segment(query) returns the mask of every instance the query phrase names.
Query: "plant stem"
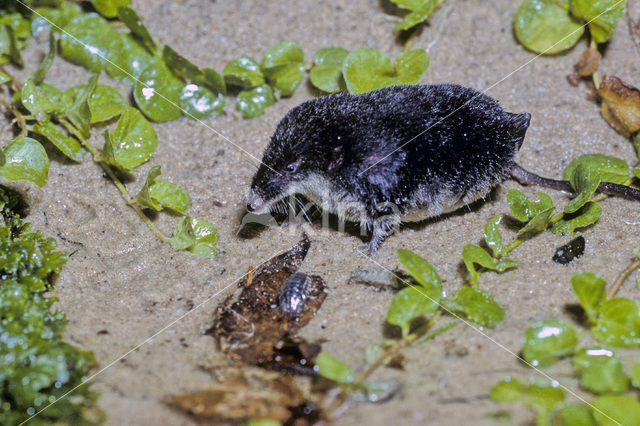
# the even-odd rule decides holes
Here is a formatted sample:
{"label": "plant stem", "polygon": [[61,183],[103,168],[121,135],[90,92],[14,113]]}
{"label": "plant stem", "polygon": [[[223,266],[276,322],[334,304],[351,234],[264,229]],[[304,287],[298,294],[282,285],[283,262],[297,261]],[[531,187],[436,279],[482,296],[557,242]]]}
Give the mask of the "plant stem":
{"label": "plant stem", "polygon": [[14,87],[19,92],[22,88],[22,84],[10,73],[5,69],[3,65],[0,65],[0,71],[7,75],[11,80]]}
{"label": "plant stem", "polygon": [[22,114],[15,106],[15,105],[6,99],[2,96],[0,96],[0,103],[8,109],[14,116],[21,130],[19,136],[19,137],[23,137],[27,135],[28,131],[25,117]]}
{"label": "plant stem", "polygon": [[613,298],[617,293],[625,281],[632,272],[640,267],[640,257],[627,266],[623,271],[616,279],[611,289],[608,294],[608,298]]}
{"label": "plant stem", "polygon": [[156,235],[161,241],[166,242],[170,240],[151,220],[141,209],[139,205],[135,202],[128,192],[125,186],[115,174],[112,168],[104,162],[96,161],[100,153],[93,147],[73,125],[64,118],[60,118],[59,121],[68,131],[74,135],[91,154],[94,162],[98,163],[102,167],[119,191],[122,197],[125,201],[140,217],[145,223]]}

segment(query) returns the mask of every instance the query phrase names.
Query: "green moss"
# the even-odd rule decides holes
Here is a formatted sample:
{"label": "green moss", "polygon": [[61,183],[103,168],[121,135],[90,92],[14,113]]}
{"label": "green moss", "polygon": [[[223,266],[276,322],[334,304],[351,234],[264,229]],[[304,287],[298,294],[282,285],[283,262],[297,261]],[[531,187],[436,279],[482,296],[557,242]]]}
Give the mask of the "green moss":
{"label": "green moss", "polygon": [[[94,362],[92,353],[82,351],[62,340],[66,323],[65,314],[52,308],[55,299],[44,293],[51,290],[53,275],[61,270],[67,260],[67,254],[55,250],[56,242],[51,238],[45,238],[41,232],[29,232],[29,225],[22,221],[16,211],[20,204],[18,196],[0,186],[0,355],[0,417],[4,425],[13,425],[22,422],[80,384]],[[100,420],[101,414],[92,407],[96,396],[85,385],[67,397],[52,405],[32,420],[30,424],[49,424],[57,422],[71,424],[93,424]]]}

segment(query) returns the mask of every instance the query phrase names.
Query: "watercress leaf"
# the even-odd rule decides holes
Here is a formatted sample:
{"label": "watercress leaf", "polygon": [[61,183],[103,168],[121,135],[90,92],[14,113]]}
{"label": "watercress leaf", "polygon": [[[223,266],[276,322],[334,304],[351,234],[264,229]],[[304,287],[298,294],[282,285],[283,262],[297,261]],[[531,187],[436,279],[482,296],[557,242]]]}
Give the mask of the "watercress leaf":
{"label": "watercress leaf", "polygon": [[98,75],[94,74],[89,80],[86,85],[70,89],[65,92],[65,98],[73,100],[72,106],[65,111],[65,115],[69,120],[81,133],[85,137],[90,137],[90,132],[91,112],[88,101],[95,89],[97,84]]}
{"label": "watercress leaf", "polygon": [[584,206],[595,192],[601,181],[600,174],[596,171],[583,165],[578,165],[570,177],[570,181],[575,191],[578,195],[567,204],[564,209],[564,213],[569,214],[575,212]]}
{"label": "watercress leaf", "polygon": [[516,14],[514,26],[517,39],[528,49],[537,53],[554,54],[569,49],[575,45],[584,32],[583,24],[571,16],[569,12],[569,0],[523,0]]}
{"label": "watercress leaf", "polygon": [[303,79],[305,74],[304,59],[304,54],[299,44],[292,41],[286,41],[268,48],[263,57],[261,66],[264,74],[273,87],[280,91],[283,96],[290,96]]}
{"label": "watercress leaf", "polygon": [[477,284],[477,279],[478,273],[474,265],[477,264],[481,266],[495,271],[502,272],[507,269],[517,266],[517,262],[507,259],[502,259],[498,260],[493,258],[486,250],[476,245],[468,244],[463,248],[462,257],[466,267],[470,274],[472,283]]}
{"label": "watercress leaf", "polygon": [[46,74],[52,65],[54,60],[57,53],[57,42],[54,33],[52,32],[49,37],[49,50],[47,54],[41,63],[35,71],[30,76],[33,82],[37,85],[43,81]]}
{"label": "watercress leaf", "polygon": [[[44,31],[59,31],[63,28],[75,17],[81,14],[82,10],[78,4],[70,2],[63,2],[62,4],[54,8],[50,7],[41,7],[35,8],[32,15],[31,28],[32,34],[36,37]],[[53,28],[51,28],[51,24],[53,24]]]}
{"label": "watercress leaf", "polygon": [[[150,159],[156,149],[158,141],[156,132],[154,128],[136,108],[128,107],[121,115],[118,121],[117,127],[109,137],[105,137],[105,151],[111,153],[111,157],[105,156],[101,156],[99,161],[104,161],[124,170],[132,170]],[[110,145],[107,150],[107,145]]]}
{"label": "watercress leaf", "polygon": [[282,426],[281,422],[277,420],[267,419],[250,419],[250,420],[246,422],[244,426]]}
{"label": "watercress leaf", "polygon": [[574,328],[570,325],[564,322],[556,320],[544,320],[536,323],[527,329],[525,333],[522,352],[525,360],[535,367],[548,366],[556,362],[559,358],[574,353],[578,340],[578,336]]}
{"label": "watercress leaf", "polygon": [[499,230],[497,226],[504,215],[500,214],[495,217],[485,224],[484,229],[484,237],[485,241],[492,252],[494,257],[500,257],[503,253],[502,238]]}
{"label": "watercress leaf", "polygon": [[529,238],[534,235],[547,229],[554,211],[555,207],[551,207],[537,214],[522,228],[518,232],[519,237],[524,238]]}
{"label": "watercress leaf", "polygon": [[241,91],[236,98],[236,109],[241,112],[244,118],[255,118],[261,116],[264,112],[265,108],[274,104],[275,100],[272,89],[269,85],[266,84],[252,89],[251,90]]}
{"label": "watercress leaf", "polygon": [[314,59],[314,65],[310,71],[309,78],[312,84],[317,88],[325,92],[332,93],[341,92],[346,90],[346,86],[342,74],[342,65],[346,57],[349,53],[347,49],[340,47],[328,47],[319,49],[316,53]]}
{"label": "watercress leaf", "polygon": [[640,403],[635,397],[627,395],[602,395],[595,398],[590,402],[593,409],[593,413],[598,425],[601,426],[637,425],[640,418]]}
{"label": "watercress leaf", "polygon": [[174,250],[187,250],[199,256],[204,257],[211,255],[216,255],[218,251],[215,245],[218,239],[218,234],[216,229],[208,222],[201,219],[191,217],[187,215],[182,219],[174,229],[170,242],[171,245]]}
{"label": "watercress leaf", "polygon": [[122,6],[127,6],[131,5],[131,0],[90,0],[96,10],[102,15],[108,18],[115,18],[118,14],[118,8]]}
{"label": "watercress leaf", "polygon": [[10,182],[25,180],[30,181],[41,187],[45,185],[47,181],[49,166],[49,161],[46,152],[40,143],[33,139],[28,137],[18,137],[12,141],[4,148],[3,152],[5,159],[5,163],[0,169],[0,175]]}
{"label": "watercress leaf", "polygon": [[0,149],[0,168],[5,165],[6,161],[6,158],[2,149]]}
{"label": "watercress leaf", "polygon": [[401,327],[403,338],[409,335],[411,323],[416,319],[426,314],[435,312],[439,307],[438,302],[441,296],[438,293],[435,299],[427,290],[420,286],[411,286],[404,288],[394,295],[388,310],[386,319],[389,324],[395,325]]}
{"label": "watercress leaf", "polygon": [[416,10],[423,6],[426,1],[424,0],[391,0],[391,2],[398,6],[400,8],[412,11]]}
{"label": "watercress leaf", "polygon": [[24,40],[28,38],[30,34],[30,23],[22,14],[18,13],[11,13],[0,16],[0,25],[6,25],[11,28],[16,38],[20,40]]}
{"label": "watercress leaf", "polygon": [[454,303],[444,305],[450,311],[463,314],[470,320],[482,326],[493,328],[500,324],[504,318],[504,310],[493,298],[491,294],[483,290],[471,287],[465,286],[458,291],[453,299]]}
{"label": "watercress leaf", "polygon": [[221,74],[215,70],[211,68],[205,68],[202,70],[203,74],[203,80],[201,84],[206,86],[210,89],[215,93],[219,94],[226,95],[227,93],[225,81]]}
{"label": "watercress leaf", "polygon": [[129,107],[127,100],[113,87],[101,84],[98,83],[88,100],[88,104],[91,116],[90,124],[93,124],[106,121],[118,116]]}
{"label": "watercress leaf", "polygon": [[3,85],[12,81],[11,77],[7,74],[1,71],[0,72],[0,85]]}
{"label": "watercress leaf", "polygon": [[633,168],[633,173],[636,178],[640,179],[640,166],[637,166]]}
{"label": "watercress leaf", "polygon": [[604,279],[601,276],[591,272],[578,272],[571,277],[572,288],[577,297],[580,304],[585,311],[590,321],[595,322],[599,308],[606,298],[605,288],[606,284]]}
{"label": "watercress leaf", "polygon": [[219,114],[223,111],[225,104],[225,97],[220,93],[216,95],[206,87],[198,85],[194,83],[190,83],[185,85],[180,95],[180,106],[188,117],[195,119],[205,119]]}
{"label": "watercress leaf", "polygon": [[168,68],[177,75],[191,81],[198,82],[202,74],[201,70],[193,63],[181,55],[169,46],[165,44],[162,54],[163,59]]}
{"label": "watercress leaf", "polygon": [[228,63],[223,70],[222,74],[226,84],[232,86],[237,86],[243,89],[250,89],[265,84],[265,79],[258,63],[253,59],[248,57],[242,56]]}
{"label": "watercress leaf", "polygon": [[39,121],[45,121],[48,119],[47,115],[53,113],[58,113],[63,111],[67,106],[64,102],[62,92],[53,86],[44,83],[37,87],[30,78],[24,84],[20,93],[22,105]]}
{"label": "watercress leaf", "polygon": [[403,84],[417,84],[428,67],[429,61],[426,51],[420,49],[404,52],[398,56],[395,67],[386,55],[374,48],[357,48],[349,53],[343,63],[343,76],[350,93],[363,93],[389,86]]}
{"label": "watercress leaf", "polygon": [[129,34],[117,33],[114,37],[109,45],[111,54],[110,61],[105,64],[106,72],[111,76],[118,79],[127,81],[134,85],[144,70],[158,62],[140,43]]}
{"label": "watercress leaf", "polygon": [[323,351],[318,354],[316,358],[314,369],[318,374],[326,378],[342,384],[352,383],[355,379],[352,369],[349,365]]}
{"label": "watercress leaf", "polygon": [[43,136],[48,140],[66,156],[70,159],[77,162],[81,162],[85,151],[78,141],[74,138],[65,135],[61,129],[50,121],[36,122],[30,130]]}
{"label": "watercress leaf", "polygon": [[134,199],[136,203],[144,207],[151,208],[157,211],[167,208],[182,215],[185,215],[190,203],[189,197],[186,191],[178,185],[157,178],[161,173],[161,166],[154,166],[147,175],[145,184],[141,190]]}
{"label": "watercress leaf", "polygon": [[530,407],[535,409],[540,413],[549,413],[562,404],[565,399],[564,391],[558,387],[548,383],[537,383],[526,385],[514,378],[506,377],[505,379],[494,386],[490,391],[490,396],[494,401],[506,403],[521,402]]}
{"label": "watercress leaf", "polygon": [[88,68],[91,72],[98,73],[104,70],[107,62],[112,52],[110,46],[119,35],[108,23],[105,19],[94,13],[82,14],[72,19],[65,27],[60,39],[61,53],[70,61],[74,63]]}
{"label": "watercress leaf", "polygon": [[137,38],[141,40],[143,44],[151,54],[155,54],[156,48],[156,43],[139,16],[135,10],[127,6],[122,6],[117,9],[117,13],[119,18]]}
{"label": "watercress leaf", "polygon": [[554,206],[550,196],[541,192],[535,192],[538,199],[537,201],[529,201],[523,193],[515,189],[509,189],[507,196],[507,200],[509,204],[510,210],[514,217],[522,222],[526,222],[536,216]]}
{"label": "watercress leaf", "polygon": [[574,175],[577,168],[581,166],[592,170],[599,173],[602,182],[611,182],[619,184],[623,184],[629,179],[629,165],[623,160],[616,157],[599,154],[587,154],[575,158],[564,171],[563,179],[570,181]]}
{"label": "watercress leaf", "polygon": [[574,356],[572,360],[574,366],[581,374],[580,381],[582,387],[594,393],[617,392],[623,392],[627,390],[629,382],[623,371],[619,357],[609,349],[598,347],[582,348]]}
{"label": "watercress leaf", "polygon": [[401,249],[398,252],[398,258],[403,265],[411,275],[428,293],[429,297],[434,299],[437,303],[441,297],[442,293],[442,285],[441,280],[435,268],[431,265],[423,258],[417,254],[409,250]]}
{"label": "watercress leaf", "polygon": [[582,228],[593,224],[598,220],[602,212],[602,208],[598,203],[589,201],[581,209],[569,216],[565,215],[565,217],[554,224],[550,231],[557,234],[569,234],[574,235],[574,231],[579,228]]}
{"label": "watercress leaf", "polygon": [[134,91],[134,98],[141,111],[150,119],[157,122],[165,122],[174,120],[180,117],[182,113],[179,107],[180,96],[185,85],[182,80],[177,77],[161,62],[157,62],[152,64],[144,70],[135,84]]}
{"label": "watercress leaf", "polygon": [[398,32],[407,30],[427,20],[434,10],[444,2],[444,0],[423,0],[418,8],[409,10],[413,10],[400,21],[394,25],[394,31]]}
{"label": "watercress leaf", "polygon": [[592,38],[597,43],[603,43],[609,40],[623,14],[626,4],[626,0],[571,0],[571,13],[575,16],[589,22],[589,27]]}
{"label": "watercress leaf", "polygon": [[634,387],[639,388],[640,388],[640,362],[637,362],[632,365],[630,375],[631,379],[631,383]]}
{"label": "watercress leaf", "polygon": [[595,419],[590,408],[584,405],[569,405],[569,406],[562,408],[554,418],[554,425],[556,424],[564,426],[597,426]]}
{"label": "watercress leaf", "polygon": [[598,342],[615,347],[636,347],[640,345],[640,312],[638,304],[635,300],[620,297],[607,300],[600,305],[599,314],[596,324],[591,329],[593,336]]}

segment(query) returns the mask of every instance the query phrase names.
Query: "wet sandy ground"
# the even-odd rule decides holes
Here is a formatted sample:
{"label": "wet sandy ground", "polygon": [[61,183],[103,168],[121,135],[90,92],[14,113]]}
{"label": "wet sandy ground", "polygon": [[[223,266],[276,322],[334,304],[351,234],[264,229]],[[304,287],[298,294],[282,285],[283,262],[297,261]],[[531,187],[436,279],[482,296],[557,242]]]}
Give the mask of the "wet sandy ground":
{"label": "wet sandy ground", "polygon": [[[257,265],[299,240],[300,232],[270,228],[249,241],[236,235],[254,165],[279,119],[293,106],[312,97],[312,90],[304,83],[291,98],[280,101],[261,118],[244,121],[234,110],[232,98],[225,115],[200,124],[184,119],[156,126],[161,141],[154,159],[142,168],[143,174],[154,164],[162,164],[163,177],[186,187],[192,199],[192,214],[212,222],[220,231],[220,255],[210,260],[179,253],[157,240],[125,203],[97,165],[88,161],[76,166],[53,154],[48,185],[42,189],[26,184],[12,185],[27,193],[33,226],[58,239],[62,248],[73,254],[57,283],[56,296],[69,319],[68,340],[95,353],[101,368],[114,363],[97,377],[92,387],[102,393],[98,403],[108,412],[108,424],[193,424],[192,420],[162,403],[167,395],[206,388],[213,380],[199,366],[226,362],[204,331],[211,326],[215,307],[222,299],[220,293],[246,271],[250,264]],[[522,368],[510,352],[518,352],[524,330],[537,319],[568,318],[563,307],[574,301],[568,280],[575,271],[589,270],[602,274],[610,283],[627,264],[640,236],[640,206],[617,198],[602,201],[604,213],[596,226],[585,231],[586,255],[566,267],[550,261],[556,248],[571,238],[546,233],[519,247],[511,256],[520,263],[516,270],[503,274],[483,273],[480,284],[506,308],[506,320],[495,330],[476,330],[460,325],[428,344],[406,349],[406,372],[381,368],[373,379],[397,379],[404,385],[400,395],[383,405],[354,406],[340,419],[339,424],[430,424],[494,424],[484,414],[504,408],[512,412],[514,425],[530,423],[535,416],[521,407],[498,406],[488,399],[488,389],[509,373],[524,379],[541,377]],[[430,50],[431,65],[423,83],[453,82],[488,91],[512,112],[529,111],[534,118],[517,161],[524,167],[550,177],[559,177],[565,166],[579,154],[599,152],[619,156],[633,164],[635,156],[631,144],[612,130],[599,116],[598,107],[585,99],[586,89],[570,87],[565,78],[587,44],[585,40],[564,56],[536,58],[517,43],[512,33],[512,23],[519,1],[448,0],[413,44]],[[394,58],[403,47],[394,40],[392,7],[385,1],[361,0],[342,2],[307,0],[270,1],[134,0],[134,5],[154,35],[200,65],[222,69],[226,62],[242,54],[260,58],[267,47],[289,38],[300,43],[309,61],[318,48],[328,46],[374,46]],[[357,237],[312,227],[312,246],[303,268],[323,275],[331,291],[322,308],[303,333],[308,339],[327,338],[324,349],[363,371],[365,346],[383,337],[385,312],[393,294],[346,284],[351,271],[376,267],[355,251],[363,244]],[[463,245],[481,241],[483,224],[498,213],[507,213],[506,192],[517,187],[530,196],[537,190],[508,181],[494,192],[491,199],[471,211],[402,231],[388,239],[375,259],[387,267],[397,267],[396,250],[403,247],[416,251],[437,267],[449,295],[463,284],[464,274],[460,256]],[[640,86],[640,51],[633,44],[625,16],[608,47],[600,70]],[[64,88],[87,81],[88,73],[57,58],[46,81]],[[27,71],[33,69],[46,49],[45,39],[29,46]],[[568,367],[545,370],[561,383],[576,388]],[[178,218],[160,214],[155,222],[168,233]],[[630,16],[640,19],[640,3],[630,2]],[[550,191],[556,204],[564,205],[567,195]],[[127,184],[134,194],[144,181],[140,178]],[[142,342],[146,343],[123,359],[119,357]],[[515,236],[513,230],[504,230],[507,242]],[[621,294],[634,295],[630,282]],[[103,146],[97,131],[93,144]],[[216,135],[222,132],[233,144]]]}

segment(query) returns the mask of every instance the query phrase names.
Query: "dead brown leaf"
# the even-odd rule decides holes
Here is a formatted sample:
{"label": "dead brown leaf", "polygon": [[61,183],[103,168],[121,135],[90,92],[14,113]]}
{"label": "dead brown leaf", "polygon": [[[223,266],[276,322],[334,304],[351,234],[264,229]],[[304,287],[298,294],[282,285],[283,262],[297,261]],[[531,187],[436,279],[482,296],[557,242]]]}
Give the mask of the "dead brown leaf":
{"label": "dead brown leaf", "polygon": [[608,76],[603,79],[598,90],[598,93],[602,101],[601,110],[601,114],[610,125],[618,132],[628,137],[632,134],[640,130],[640,90],[637,88],[625,83],[617,77],[613,76]]}
{"label": "dead brown leaf", "polygon": [[594,48],[587,48],[581,55],[578,63],[574,67],[576,71],[580,76],[585,77],[590,75],[597,71],[602,56],[598,50]]}

